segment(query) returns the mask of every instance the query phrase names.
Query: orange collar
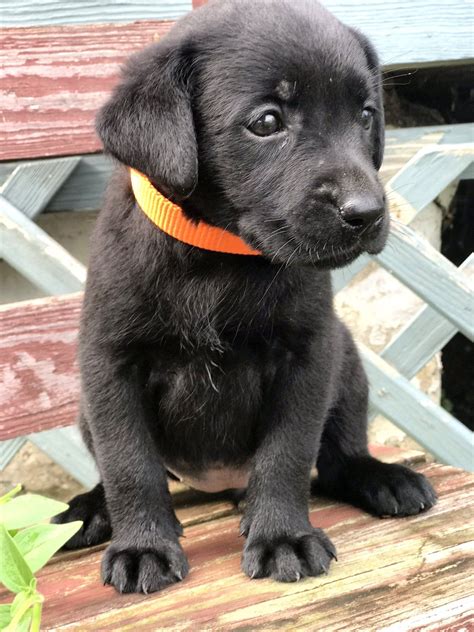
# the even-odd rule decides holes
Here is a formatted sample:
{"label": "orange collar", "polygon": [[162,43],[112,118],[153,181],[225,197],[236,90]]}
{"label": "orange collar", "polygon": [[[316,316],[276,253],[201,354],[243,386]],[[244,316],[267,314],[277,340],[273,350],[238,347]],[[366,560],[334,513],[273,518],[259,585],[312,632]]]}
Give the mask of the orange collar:
{"label": "orange collar", "polygon": [[130,168],[132,190],[139,206],[151,221],[164,232],[176,239],[185,243],[202,249],[231,254],[250,255],[260,255],[260,252],[251,248],[239,237],[223,229],[208,224],[202,221],[196,223],[187,218],[180,207],[169,200],[156,189],[145,175]]}

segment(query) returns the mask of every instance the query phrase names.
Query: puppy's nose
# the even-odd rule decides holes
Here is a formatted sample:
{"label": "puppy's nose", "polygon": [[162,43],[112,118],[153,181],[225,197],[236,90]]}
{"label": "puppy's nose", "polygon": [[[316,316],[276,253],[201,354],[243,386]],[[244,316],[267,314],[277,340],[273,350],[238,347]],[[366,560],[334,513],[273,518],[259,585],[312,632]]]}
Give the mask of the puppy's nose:
{"label": "puppy's nose", "polygon": [[360,230],[365,229],[380,222],[383,217],[385,211],[382,203],[374,197],[354,197],[344,204],[340,211],[340,215],[345,222],[355,229]]}

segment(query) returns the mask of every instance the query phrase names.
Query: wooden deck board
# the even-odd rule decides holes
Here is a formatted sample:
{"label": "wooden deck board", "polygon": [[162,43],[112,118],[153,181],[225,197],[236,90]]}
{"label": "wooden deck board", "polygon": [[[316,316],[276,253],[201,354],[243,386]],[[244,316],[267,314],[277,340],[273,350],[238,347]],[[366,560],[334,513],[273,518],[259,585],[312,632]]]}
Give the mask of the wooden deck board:
{"label": "wooden deck board", "polygon": [[153,42],[168,31],[173,22],[157,21],[144,21],[128,24],[78,25],[2,29],[0,40],[0,64],[4,71],[0,79],[0,96],[3,113],[0,123],[0,134],[3,138],[0,149],[0,160],[64,155],[97,152],[101,145],[95,134],[93,122],[97,110],[105,100],[117,80],[120,66],[130,54]]}
{"label": "wooden deck board", "polygon": [[3,385],[0,391],[0,441],[52,428],[71,424],[75,419],[79,389],[79,379],[75,361],[77,333],[82,295],[54,297],[0,307],[0,370]]}
{"label": "wooden deck board", "polygon": [[[238,517],[234,515],[187,527],[182,543],[191,563],[191,573],[183,583],[150,596],[119,595],[111,588],[102,586],[99,579],[100,549],[59,556],[40,573],[39,588],[46,597],[42,630],[226,630],[284,629],[367,630],[471,629],[474,619],[471,578],[474,571],[472,518],[474,501],[473,476],[450,467],[431,464],[419,468],[430,477],[440,497],[438,505],[429,512],[412,518],[383,520],[376,519],[346,505],[321,501],[313,502],[311,513],[312,524],[325,528],[337,546],[339,561],[333,565],[328,575],[291,584],[279,584],[269,580],[250,581],[240,572],[240,558],[243,541],[238,535]],[[0,600],[5,602],[5,593],[1,593]]]}

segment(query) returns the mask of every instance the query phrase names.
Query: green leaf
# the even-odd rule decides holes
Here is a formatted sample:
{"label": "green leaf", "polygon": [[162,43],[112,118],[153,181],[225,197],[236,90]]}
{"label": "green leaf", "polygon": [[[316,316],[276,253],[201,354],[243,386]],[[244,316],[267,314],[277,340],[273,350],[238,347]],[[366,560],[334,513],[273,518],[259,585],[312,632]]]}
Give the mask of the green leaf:
{"label": "green leaf", "polygon": [[13,499],[0,506],[0,523],[4,524],[7,530],[20,529],[50,518],[68,509],[68,505],[39,495],[31,494],[26,494]]}
{"label": "green leaf", "polygon": [[16,485],[13,489],[2,496],[0,498],[0,505],[5,503],[12,499],[15,496],[20,492],[22,488],[21,484]]}
{"label": "green leaf", "polygon": [[0,630],[2,630],[6,627],[7,627],[11,620],[10,608],[11,608],[10,604],[2,604],[4,605],[0,605]]}
{"label": "green leaf", "polygon": [[14,541],[9,534],[4,525],[0,524],[0,581],[7,588],[13,592],[17,593],[23,590],[28,591],[30,583],[33,578],[31,570],[19,551]]}
{"label": "green leaf", "polygon": [[79,530],[82,525],[82,520],[69,523],[61,524],[43,524],[30,527],[19,532],[14,538],[15,543],[33,573],[40,569],[53,555],[64,544]]}

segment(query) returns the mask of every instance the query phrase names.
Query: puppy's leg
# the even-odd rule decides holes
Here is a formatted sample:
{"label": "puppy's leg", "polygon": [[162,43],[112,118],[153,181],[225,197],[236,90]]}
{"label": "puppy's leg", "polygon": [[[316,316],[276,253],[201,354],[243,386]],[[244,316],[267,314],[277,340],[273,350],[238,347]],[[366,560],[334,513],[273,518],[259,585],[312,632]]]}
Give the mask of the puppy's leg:
{"label": "puppy's leg", "polygon": [[309,521],[308,507],[310,472],[322,429],[324,413],[324,397],[315,386],[315,370],[302,365],[289,367],[285,376],[275,388],[267,432],[255,456],[255,466],[250,478],[246,499],[246,507],[241,524],[241,532],[247,537],[241,565],[245,573],[252,578],[270,576],[279,581],[292,582],[306,576],[315,576],[327,571],[331,561],[335,556],[334,546],[322,530],[314,528]]}
{"label": "puppy's leg", "polygon": [[345,355],[341,381],[341,389],[338,402],[331,412],[325,425],[317,462],[318,478],[313,486],[313,493],[320,493],[350,503],[378,516],[404,516],[416,514],[433,506],[436,501],[436,494],[426,478],[404,466],[393,464],[385,464],[370,456],[367,447],[367,412],[368,390],[367,379],[350,334],[345,331]]}
{"label": "puppy's leg", "polygon": [[166,471],[160,459],[149,431],[143,399],[142,382],[136,366],[114,356],[111,351],[101,350],[100,355],[92,348],[82,350],[82,375],[89,421],[97,463],[101,473],[113,534],[112,541],[105,553],[102,565],[103,580],[121,592],[151,592],[182,579],[188,573],[188,564],[178,540],[182,530],[173,510],[167,483]]}

